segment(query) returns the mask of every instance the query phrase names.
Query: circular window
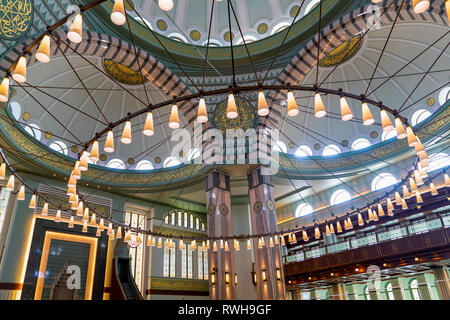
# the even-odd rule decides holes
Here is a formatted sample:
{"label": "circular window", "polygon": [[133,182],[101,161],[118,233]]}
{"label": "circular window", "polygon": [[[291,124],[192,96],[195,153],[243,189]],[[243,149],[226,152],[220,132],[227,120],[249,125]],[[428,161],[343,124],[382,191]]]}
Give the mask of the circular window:
{"label": "circular window", "polygon": [[372,182],[372,191],[374,191],[382,189],[396,184],[397,180],[392,174],[388,173],[381,173],[374,178]]}
{"label": "circular window", "polygon": [[54,150],[65,155],[69,154],[68,153],[68,148],[66,144],[64,142],[60,141],[52,141],[54,142],[50,143],[49,147]]}
{"label": "circular window", "polygon": [[305,157],[312,156],[312,152],[311,148],[306,145],[303,145],[299,146],[295,153],[296,156],[299,157]]}
{"label": "circular window", "polygon": [[32,123],[30,124],[25,126],[24,129],[25,131],[36,139],[39,140],[41,139],[41,132],[40,127],[36,124]]}
{"label": "circular window", "polygon": [[125,164],[121,159],[115,158],[116,159],[111,159],[107,164],[106,166],[109,168],[114,169],[126,169]]}
{"label": "circular window", "polygon": [[340,153],[342,153],[341,152],[340,148],[337,145],[331,144],[325,147],[324,148],[322,154],[324,156],[329,156],[336,155]]}
{"label": "circular window", "polygon": [[366,148],[370,146],[371,145],[369,141],[367,139],[363,138],[359,138],[352,142],[351,149],[354,150],[358,150]]}
{"label": "circular window", "polygon": [[313,208],[308,204],[304,203],[301,203],[297,208],[295,212],[295,216],[296,218],[300,217],[305,216],[313,212]]}
{"label": "circular window", "polygon": [[141,160],[136,166],[136,170],[149,170],[153,169],[153,165],[151,161],[147,160]]}
{"label": "circular window", "polygon": [[413,113],[411,120],[412,125],[414,126],[423,121],[431,115],[431,112],[427,110],[423,109],[420,109]]}
{"label": "circular window", "polygon": [[351,196],[349,192],[343,189],[340,189],[338,190],[332,194],[330,201],[331,206],[332,205],[335,205],[351,200]]}

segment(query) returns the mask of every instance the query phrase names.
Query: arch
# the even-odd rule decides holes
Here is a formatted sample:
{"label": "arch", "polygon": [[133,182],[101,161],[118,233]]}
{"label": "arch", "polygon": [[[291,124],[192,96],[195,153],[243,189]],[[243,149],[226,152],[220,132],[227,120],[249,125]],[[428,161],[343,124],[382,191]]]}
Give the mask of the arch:
{"label": "arch", "polygon": [[168,37],[176,41],[187,43],[189,42],[187,40],[182,34],[178,33],[172,33],[168,35]]}
{"label": "arch", "polygon": [[239,38],[236,42],[236,45],[239,45],[244,44],[244,39],[246,44],[247,44],[258,40],[257,39],[255,36],[251,35],[244,35],[244,37],[243,38]]}
{"label": "arch", "polygon": [[295,156],[300,157],[305,157],[312,156],[312,150],[309,146],[305,145],[302,145],[298,147],[295,153]]}
{"label": "arch", "polygon": [[428,172],[436,170],[446,167],[450,164],[450,157],[447,153],[442,152],[438,153],[437,153],[430,156],[428,162],[428,167],[424,169]]}
{"label": "arch", "polygon": [[165,214],[163,219],[165,224],[186,228],[199,231],[206,231],[206,224],[204,220],[198,215],[188,211],[175,210],[169,212]]}
{"label": "arch", "polygon": [[351,149],[354,150],[358,150],[366,148],[370,146],[371,145],[369,141],[367,139],[363,138],[359,138],[355,140],[354,140],[351,146]]}
{"label": "arch", "polygon": [[413,300],[421,300],[421,296],[419,290],[418,282],[415,278],[411,280],[409,284],[409,288],[411,291],[412,296]]}
{"label": "arch", "polygon": [[310,205],[306,203],[302,203],[296,207],[295,216],[296,218],[300,217],[305,216],[313,212],[313,208]]}
{"label": "arch", "polygon": [[54,150],[65,155],[68,155],[68,149],[67,145],[63,142],[58,140],[59,141],[54,141],[50,143],[49,147]]}
{"label": "arch", "polygon": [[136,170],[150,170],[154,169],[152,162],[148,160],[141,160],[136,166]]}
{"label": "arch", "polygon": [[272,28],[271,35],[275,34],[287,28],[288,28],[291,23],[292,22],[283,21],[278,23]]}
{"label": "arch", "polygon": [[168,156],[163,162],[163,168],[166,168],[176,166],[180,164],[180,162],[176,157],[172,156]]}
{"label": "arch", "polygon": [[308,14],[310,12],[319,4],[320,0],[311,0],[308,4],[305,9],[304,15]]}
{"label": "arch", "polygon": [[392,174],[388,173],[382,173],[378,175],[372,180],[371,188],[372,190],[373,191],[379,190],[396,184],[397,180]]}
{"label": "arch", "polygon": [[330,202],[331,205],[335,205],[343,203],[352,199],[351,195],[350,194],[347,190],[343,189],[339,189],[333,193],[331,197]]}
{"label": "arch", "polygon": [[126,169],[125,163],[122,160],[118,158],[113,158],[115,159],[111,159],[107,164],[106,167],[113,169]]}
{"label": "arch", "polygon": [[279,141],[275,141],[273,146],[273,150],[280,152],[287,153],[287,147],[285,143],[280,140]]}
{"label": "arch", "polygon": [[25,126],[24,129],[25,131],[37,140],[40,140],[42,135],[40,128],[37,124],[33,123],[30,124]]}
{"label": "arch", "polygon": [[395,300],[395,297],[393,293],[392,283],[390,282],[388,282],[386,286],[386,293],[389,301],[390,300]]}
{"label": "arch", "polygon": [[419,109],[412,114],[411,119],[411,124],[414,126],[418,124],[423,121],[430,116],[431,116],[431,112],[425,109]]}
{"label": "arch", "polygon": [[445,104],[450,98],[450,86],[446,86],[448,87],[444,87],[439,93],[438,97],[439,105],[441,106]]}
{"label": "arch", "polygon": [[325,146],[322,153],[323,156],[329,156],[336,155],[341,153],[341,149],[336,145],[335,144],[332,144]]}
{"label": "arch", "polygon": [[9,102],[9,105],[11,113],[16,120],[20,120],[19,119],[21,115],[21,109],[22,111],[21,104],[17,101],[13,101]]}
{"label": "arch", "polygon": [[200,156],[201,156],[201,155],[200,151],[196,148],[192,148],[194,149],[190,149],[187,156],[187,161],[190,161]]}
{"label": "arch", "polygon": [[384,141],[394,138],[396,138],[397,134],[396,135],[396,130],[391,130],[389,131],[383,131],[382,135],[382,139],[380,140]]}

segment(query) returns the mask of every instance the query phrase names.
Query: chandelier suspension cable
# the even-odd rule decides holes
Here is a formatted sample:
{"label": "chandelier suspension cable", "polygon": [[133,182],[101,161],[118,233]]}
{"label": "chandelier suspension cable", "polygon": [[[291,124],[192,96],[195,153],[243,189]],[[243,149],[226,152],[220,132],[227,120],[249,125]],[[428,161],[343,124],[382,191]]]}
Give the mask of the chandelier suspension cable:
{"label": "chandelier suspension cable", "polygon": [[[367,95],[368,96],[372,95],[375,92],[381,87],[395,77],[403,70],[423,54],[433,47],[436,44],[446,36],[450,33],[450,31],[447,31],[441,36],[423,50],[412,59],[410,60],[393,74],[387,77],[386,78],[383,82],[374,89],[370,91]],[[418,73],[416,74],[430,73],[432,72],[420,72],[422,73]],[[377,78],[373,77],[370,79],[376,80],[374,79],[379,79],[380,77]],[[447,70],[442,70],[445,71],[449,71]],[[403,75],[398,75],[401,76],[405,76]]]}
{"label": "chandelier suspension cable", "polygon": [[234,59],[233,40],[233,35],[231,25],[230,3],[230,0],[227,0],[228,15],[229,35],[230,47],[231,57],[232,75],[233,87],[236,87],[235,70]]}
{"label": "chandelier suspension cable", "polygon": [[212,26],[213,17],[214,11],[215,1],[212,1],[211,5],[210,22],[209,21],[208,35],[206,51],[204,66],[203,70],[202,81],[201,91],[203,92],[205,83],[206,70],[208,61],[209,48],[210,44],[210,38]]}
{"label": "chandelier suspension cable", "polygon": [[450,81],[447,81],[442,85],[423,96],[410,104],[402,109],[403,112],[410,108],[414,106],[418,103],[420,102],[428,96],[440,90],[449,84],[450,84]]}
{"label": "chandelier suspension cable", "polygon": [[412,96],[413,94],[417,89],[428,74],[428,73],[435,65],[444,53],[448,47],[450,43],[447,43],[447,44],[434,61],[428,69],[426,73],[423,74],[423,75],[412,91],[410,92],[409,96],[408,96],[400,107],[398,111],[400,113],[407,102]]}
{"label": "chandelier suspension cable", "polygon": [[321,29],[322,19],[322,0],[319,0],[319,17],[318,28],[317,37],[318,35],[317,48],[316,67],[316,80],[315,84],[317,88],[318,87],[319,77],[319,71],[320,51],[321,33],[322,27]]}
{"label": "chandelier suspension cable", "polygon": [[390,38],[397,22],[399,16],[404,4],[405,0],[402,0],[400,7],[399,7],[395,18],[392,24],[384,45],[380,55],[379,56],[371,77],[369,81],[369,83],[365,91],[364,95],[367,95],[368,91],[370,88],[370,86],[378,68],[380,62],[382,58]]}

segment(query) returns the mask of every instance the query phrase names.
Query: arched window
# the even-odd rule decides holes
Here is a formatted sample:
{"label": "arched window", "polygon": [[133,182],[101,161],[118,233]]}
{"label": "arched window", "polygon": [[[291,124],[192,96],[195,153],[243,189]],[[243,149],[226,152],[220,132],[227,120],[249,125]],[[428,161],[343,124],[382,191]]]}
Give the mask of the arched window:
{"label": "arched window", "polygon": [[141,20],[141,18],[137,16],[135,17],[134,18],[134,19],[143,25],[150,28],[152,31],[153,29],[153,28],[151,24],[147,19],[143,18]]}
{"label": "arched window", "polygon": [[305,157],[312,156],[312,152],[311,148],[306,145],[303,145],[299,146],[295,153],[296,156],[299,157]]}
{"label": "arched window", "polygon": [[166,158],[163,163],[163,168],[166,168],[176,166],[180,164],[180,162],[176,157],[170,156]]}
{"label": "arched window", "polygon": [[305,216],[313,212],[313,209],[309,204],[305,203],[301,203],[296,209],[295,213],[295,217],[297,218],[300,217]]}
{"label": "arched window", "polygon": [[322,155],[325,156],[329,156],[336,155],[340,153],[341,153],[341,151],[340,149],[337,145],[331,144],[327,146],[323,149]]}
{"label": "arched window", "polygon": [[285,143],[281,141],[275,141],[273,146],[273,150],[280,152],[287,153],[287,147]]}
{"label": "arched window", "polygon": [[16,101],[13,101],[9,103],[10,109],[13,116],[16,120],[20,120],[19,119],[21,115],[21,107],[20,103]]}
{"label": "arched window", "polygon": [[366,286],[364,291],[366,300],[371,300],[370,294],[368,286]]}
{"label": "arched window", "polygon": [[31,123],[31,124],[25,126],[24,129],[25,131],[36,139],[39,140],[41,139],[41,132],[40,127],[36,124],[35,123]]}
{"label": "arched window", "polygon": [[330,203],[331,205],[335,205],[351,200],[351,196],[349,192],[344,189],[340,189],[338,190],[332,194],[330,201]]}
{"label": "arched window", "polygon": [[[220,47],[221,45],[220,41],[219,41],[215,39],[210,39],[209,41],[209,47]],[[207,46],[208,44],[208,40],[205,40],[202,45],[205,46]]]}
{"label": "arched window", "polygon": [[437,153],[432,155],[429,157],[428,166],[425,171],[432,171],[437,170],[441,168],[443,168],[449,165],[450,163],[450,157],[448,154],[441,152],[442,153]]}
{"label": "arched window", "polygon": [[192,148],[194,149],[190,149],[187,156],[187,161],[190,161],[200,156],[201,155],[199,150],[196,148]]}
{"label": "arched window", "polygon": [[54,142],[50,143],[49,147],[54,150],[65,155],[69,154],[68,153],[68,148],[66,144],[64,142],[60,141],[52,141]]}
{"label": "arched window", "polygon": [[305,15],[307,14],[311,11],[319,4],[320,0],[313,0],[309,2],[305,9]]}
{"label": "arched window", "polygon": [[125,169],[125,165],[123,161],[121,159],[115,158],[116,159],[111,159],[107,164],[106,166],[109,168],[114,169]]}
{"label": "arched window", "polygon": [[382,141],[385,141],[396,137],[396,130],[391,130],[389,131],[383,131],[382,136]]}
{"label": "arched window", "polygon": [[287,22],[281,22],[279,23],[273,27],[271,34],[272,35],[281,31],[287,28],[288,28],[291,23]]}
{"label": "arched window", "polygon": [[148,160],[141,160],[136,166],[136,170],[150,170],[154,168],[152,162]]}
{"label": "arched window", "polygon": [[440,91],[438,99],[439,101],[440,106],[444,105],[450,98],[450,87],[445,87]]}
{"label": "arched window", "polygon": [[244,35],[244,38],[241,38],[236,41],[236,44],[239,45],[244,44],[244,40],[245,38],[245,43],[247,44],[253,42],[257,40],[257,38],[251,35]]}
{"label": "arched window", "polygon": [[410,289],[414,300],[421,300],[421,298],[418,285],[418,281],[415,279],[413,279],[410,283]]}
{"label": "arched window", "polygon": [[388,299],[389,300],[395,300],[394,294],[393,293],[392,284],[393,283],[389,282],[386,287],[386,291]]}
{"label": "arched window", "polygon": [[421,109],[414,112],[411,118],[411,122],[413,126],[414,126],[423,121],[431,115],[431,112],[427,110],[423,109]]}
{"label": "arched window", "polygon": [[397,180],[392,174],[388,173],[381,173],[374,178],[372,182],[372,191],[374,191],[382,189],[396,184]]}
{"label": "arched window", "polygon": [[178,33],[170,33],[168,37],[174,40],[181,42],[188,43],[187,39],[182,35]]}
{"label": "arched window", "polygon": [[358,150],[366,148],[370,146],[371,145],[369,141],[367,139],[363,138],[359,138],[355,140],[354,140],[351,146],[351,149],[354,150]]}

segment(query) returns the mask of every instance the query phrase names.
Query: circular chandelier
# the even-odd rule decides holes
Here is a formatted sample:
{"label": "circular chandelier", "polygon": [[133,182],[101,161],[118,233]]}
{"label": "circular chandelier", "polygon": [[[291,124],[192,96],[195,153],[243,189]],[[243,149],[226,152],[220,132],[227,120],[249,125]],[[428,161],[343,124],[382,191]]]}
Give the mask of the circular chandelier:
{"label": "circular chandelier", "polygon": [[[235,250],[240,250],[239,240],[247,241],[246,248],[251,249],[251,239],[257,239],[258,247],[277,244],[285,245],[285,235],[290,243],[297,243],[296,234],[300,234],[305,242],[312,238],[317,240],[326,235],[351,230],[356,222],[360,227],[367,223],[378,221],[380,217],[393,215],[397,212],[409,209],[405,199],[415,197],[418,205],[423,202],[418,187],[424,184],[423,179],[428,177],[425,169],[428,165],[428,156],[424,147],[407,118],[401,116],[398,110],[360,94],[325,88],[316,85],[310,86],[293,85],[289,83],[273,85],[265,85],[264,80],[256,85],[236,85],[233,77],[233,84],[226,88],[210,90],[199,90],[195,93],[175,97],[156,104],[151,104],[110,124],[97,133],[94,137],[85,143],[79,154],[67,183],[70,209],[64,209],[29,186],[13,167],[8,160],[4,150],[0,148],[0,153],[4,161],[0,167],[0,178],[6,179],[6,167],[11,171],[5,190],[14,190],[15,178],[21,183],[17,200],[25,200],[26,188],[32,195],[28,208],[36,209],[37,195],[45,201],[40,215],[48,216],[49,204],[59,208],[54,221],[61,222],[61,211],[68,212],[71,216],[68,224],[70,229],[74,227],[76,217],[80,217],[83,224],[82,232],[87,232],[88,226],[97,228],[97,237],[105,230],[109,238],[122,238],[133,247],[139,245],[144,241],[142,235],[147,235],[147,245],[161,248],[163,239],[169,248],[173,248],[174,239],[191,240],[191,249],[196,250],[198,241],[203,250],[229,250],[228,241],[232,241],[232,245]],[[106,137],[103,149],[107,154],[115,151],[113,128],[124,125],[120,140],[124,144],[132,143],[132,120],[139,116],[146,115],[142,134],[148,136],[154,135],[153,111],[163,107],[172,106],[168,125],[172,130],[180,127],[178,104],[189,101],[197,105],[196,122],[207,123],[208,119],[205,97],[228,94],[226,113],[227,119],[233,119],[239,116],[234,95],[250,91],[257,94],[257,112],[260,117],[267,117],[271,111],[265,92],[269,91],[280,92],[286,98],[287,116],[292,117],[297,116],[300,111],[294,96],[294,92],[309,92],[314,94],[314,114],[317,119],[327,116],[327,110],[321,95],[339,96],[341,121],[353,120],[353,113],[347,100],[358,101],[363,117],[362,122],[364,126],[374,125],[375,121],[370,106],[380,113],[382,132],[396,131],[397,139],[406,139],[408,146],[415,149],[417,157],[413,166],[401,181],[386,195],[385,199],[376,199],[368,204],[330,222],[318,223],[310,227],[295,228],[277,232],[226,237],[184,237],[161,233],[134,227],[115,220],[99,212],[78,192],[77,183],[89,168],[89,160],[95,163],[99,161],[100,146],[99,139]],[[71,19],[73,15],[68,15],[53,25],[47,27],[47,31],[36,38],[13,63],[0,85],[0,102],[9,101],[9,91],[10,77],[19,84],[26,82],[27,64],[26,55],[31,53],[36,47],[35,56],[40,63],[48,63],[51,58],[50,54],[51,40],[56,41],[52,33]],[[83,13],[101,4],[107,0],[98,0],[80,7],[80,11],[74,17],[66,37],[73,43],[80,43],[83,38]],[[110,20],[117,25],[124,25],[127,21],[123,0],[115,0]],[[430,2],[422,0],[412,0],[414,13],[420,14],[428,9]],[[170,11],[173,7],[173,0],[158,0],[158,6],[165,11]],[[434,184],[429,182],[431,195],[436,196],[438,192]],[[444,173],[446,187],[450,187],[450,177]],[[446,0],[447,13],[450,13],[450,0]],[[185,248],[182,240],[179,244],[180,251]],[[382,0],[372,0],[374,4]]]}

